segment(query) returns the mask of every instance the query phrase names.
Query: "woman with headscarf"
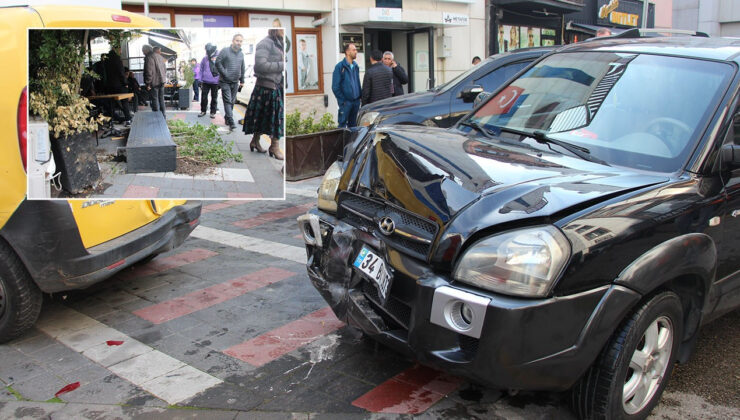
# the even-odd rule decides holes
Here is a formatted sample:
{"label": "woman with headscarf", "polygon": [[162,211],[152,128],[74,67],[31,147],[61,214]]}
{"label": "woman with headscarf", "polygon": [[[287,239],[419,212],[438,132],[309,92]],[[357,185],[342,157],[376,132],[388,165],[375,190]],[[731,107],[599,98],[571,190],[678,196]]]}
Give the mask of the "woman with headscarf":
{"label": "woman with headscarf", "polygon": [[249,102],[244,120],[243,131],[247,134],[253,134],[249,149],[254,152],[265,153],[259,142],[261,135],[266,133],[271,139],[271,144],[268,150],[270,156],[280,160],[285,159],[279,147],[279,140],[283,135],[284,106],[283,89],[284,79],[283,74],[285,61],[283,40],[284,36],[283,29],[269,29],[267,37],[260,41],[256,48],[254,70],[257,80]]}
{"label": "woman with headscarf", "polygon": [[209,43],[205,46],[206,54],[200,63],[201,91],[201,110],[199,117],[205,116],[208,105],[208,93],[211,92],[210,118],[215,118],[218,107],[219,74],[215,65],[215,61],[218,55],[217,46]]}

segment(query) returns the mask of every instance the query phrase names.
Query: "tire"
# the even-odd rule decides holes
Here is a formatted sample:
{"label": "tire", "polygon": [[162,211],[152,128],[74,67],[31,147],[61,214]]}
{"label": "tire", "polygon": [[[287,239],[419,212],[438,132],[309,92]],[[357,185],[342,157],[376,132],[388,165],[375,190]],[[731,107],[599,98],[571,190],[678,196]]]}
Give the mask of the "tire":
{"label": "tire", "polygon": [[12,250],[5,243],[0,243],[0,343],[4,343],[20,336],[33,326],[39,316],[43,300],[42,293],[33,281],[22,263]]}
{"label": "tire", "polygon": [[[629,315],[618,328],[608,342],[597,359],[571,391],[571,405],[578,418],[585,419],[645,419],[657,404],[672,372],[682,335],[683,325],[683,313],[680,299],[673,292],[661,292],[650,299]],[[626,399],[622,399],[625,392],[632,395]],[[647,358],[642,355],[649,353]]]}

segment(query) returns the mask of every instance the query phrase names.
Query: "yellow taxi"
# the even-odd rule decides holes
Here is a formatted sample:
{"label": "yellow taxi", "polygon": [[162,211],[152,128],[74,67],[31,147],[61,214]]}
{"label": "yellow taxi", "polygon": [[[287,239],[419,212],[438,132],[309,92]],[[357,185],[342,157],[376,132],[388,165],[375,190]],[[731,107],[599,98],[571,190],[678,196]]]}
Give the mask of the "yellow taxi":
{"label": "yellow taxi", "polygon": [[35,201],[26,199],[27,87],[27,28],[56,27],[104,28],[125,27],[157,27],[162,26],[152,19],[121,10],[87,7],[47,6],[0,7],[0,59],[6,70],[0,80],[0,157],[0,343],[16,338],[33,326],[41,310],[42,294],[83,288],[105,279],[133,264],[179,246],[199,223],[201,203],[182,200],[57,200]]}

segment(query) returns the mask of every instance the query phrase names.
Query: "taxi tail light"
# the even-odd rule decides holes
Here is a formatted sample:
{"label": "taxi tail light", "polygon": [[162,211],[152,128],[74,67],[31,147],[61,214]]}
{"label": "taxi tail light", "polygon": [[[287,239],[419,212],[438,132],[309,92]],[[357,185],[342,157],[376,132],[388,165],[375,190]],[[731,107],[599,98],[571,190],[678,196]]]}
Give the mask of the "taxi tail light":
{"label": "taxi tail light", "polygon": [[19,100],[17,112],[17,130],[20,153],[24,170],[25,172],[27,169],[27,123],[28,116],[27,87],[24,87]]}
{"label": "taxi tail light", "polygon": [[115,15],[115,14],[111,16],[113,21],[117,22],[130,23],[131,23],[131,19],[129,16],[119,15]]}

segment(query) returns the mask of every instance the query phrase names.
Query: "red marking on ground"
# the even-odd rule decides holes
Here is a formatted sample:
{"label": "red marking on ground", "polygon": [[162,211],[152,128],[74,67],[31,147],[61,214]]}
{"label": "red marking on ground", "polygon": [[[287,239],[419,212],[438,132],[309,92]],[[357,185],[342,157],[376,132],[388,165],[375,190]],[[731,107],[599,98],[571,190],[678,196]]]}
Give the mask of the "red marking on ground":
{"label": "red marking on ground", "polygon": [[293,236],[293,238],[298,239],[303,239],[303,235],[302,234],[298,234],[298,235]]}
{"label": "red marking on ground", "polygon": [[227,195],[228,198],[233,199],[245,198],[249,199],[262,198],[262,195],[259,193],[242,193],[228,192]]}
{"label": "red marking on ground", "polygon": [[342,327],[344,324],[336,318],[330,308],[326,307],[276,329],[240,344],[231,347],[225,350],[224,353],[258,367],[274,360],[294,350]]}
{"label": "red marking on ground", "polygon": [[209,258],[219,253],[204,249],[197,248],[177,254],[162,258],[156,259],[144,265],[138,266],[130,270],[119,273],[118,277],[125,280],[130,278],[154,274],[195,262]]}
{"label": "red marking on ground", "polygon": [[181,297],[162,302],[158,304],[143,308],[132,313],[155,324],[163,323],[234,298],[249,292],[293,276],[297,273],[273,267],[269,267],[238,278],[187,294]]}
{"label": "red marking on ground", "polygon": [[225,126],[225,120],[223,116],[217,113],[214,119],[211,119],[212,123],[217,125],[224,126]]}
{"label": "red marking on ground", "polygon": [[146,186],[130,185],[123,194],[122,198],[156,198],[159,192],[159,188],[150,186]]}
{"label": "red marking on ground", "polygon": [[123,344],[123,341],[119,340],[110,340],[106,341],[106,343],[108,346],[118,346]]}
{"label": "red marking on ground", "polygon": [[417,365],[391,378],[352,402],[354,406],[365,409],[371,412],[402,414],[417,414],[422,413],[457,388],[462,383],[461,379],[427,367]]}
{"label": "red marking on ground", "polygon": [[80,387],[80,382],[76,382],[67,385],[61,388],[60,390],[55,393],[55,397],[59,397],[59,395],[70,392]]}
{"label": "red marking on ground", "polygon": [[313,203],[309,203],[272,212],[260,214],[260,215],[247,219],[235,222],[234,225],[243,228],[252,228],[275,220],[300,215],[316,205]]}

